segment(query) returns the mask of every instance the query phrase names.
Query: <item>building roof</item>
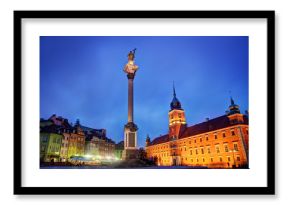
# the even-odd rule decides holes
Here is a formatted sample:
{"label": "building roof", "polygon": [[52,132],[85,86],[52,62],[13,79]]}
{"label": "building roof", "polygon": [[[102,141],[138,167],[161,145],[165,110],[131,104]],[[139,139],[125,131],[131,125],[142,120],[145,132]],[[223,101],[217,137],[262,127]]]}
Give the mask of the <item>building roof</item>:
{"label": "building roof", "polygon": [[57,125],[52,124],[52,125],[47,126],[43,127],[40,127],[40,132],[45,133],[54,133],[61,134],[61,129],[63,129],[63,126]]}
{"label": "building roof", "polygon": [[49,121],[53,122],[53,124],[57,125],[61,125],[65,127],[65,128],[69,128],[73,127],[69,124],[68,119],[64,118],[60,116],[56,116],[56,114],[54,114],[47,120],[51,120]]}
{"label": "building roof", "polygon": [[153,140],[152,141],[150,144],[150,145],[154,145],[164,143],[169,141],[169,136],[170,135],[166,134],[161,136],[159,137],[158,137]]}
{"label": "building roof", "polygon": [[101,135],[95,132],[91,133],[87,133],[86,136],[86,141],[90,141],[95,137],[101,140],[103,140],[109,143],[111,143],[115,144],[115,142],[111,139],[105,136],[106,135]]}
{"label": "building roof", "polygon": [[81,125],[80,124],[81,129],[86,132],[99,133],[103,133],[107,131],[104,129],[97,129],[88,127]]}
{"label": "building roof", "polygon": [[[244,122],[242,123],[230,123],[229,118],[226,116],[228,115],[225,115],[209,120],[206,121],[186,128],[182,133],[180,133],[179,139],[181,139],[196,135],[197,135],[208,132],[224,128],[229,127],[236,124],[248,124],[248,120],[247,116],[244,115]],[[152,141],[149,146],[159,144],[164,143],[169,141],[169,135],[167,134],[156,138],[153,140]]]}
{"label": "building roof", "polygon": [[121,141],[115,145],[115,150],[124,150],[124,141]]}

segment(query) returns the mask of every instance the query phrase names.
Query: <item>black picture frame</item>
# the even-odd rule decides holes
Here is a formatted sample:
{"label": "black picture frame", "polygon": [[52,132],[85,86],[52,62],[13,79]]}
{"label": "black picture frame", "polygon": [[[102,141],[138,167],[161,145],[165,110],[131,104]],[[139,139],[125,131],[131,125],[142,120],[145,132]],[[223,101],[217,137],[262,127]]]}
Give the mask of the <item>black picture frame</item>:
{"label": "black picture frame", "polygon": [[[85,194],[110,195],[122,195],[126,194],[135,195],[191,195],[195,194],[202,195],[210,194],[215,195],[225,194],[230,195],[240,195],[244,194],[251,195],[271,195],[275,194],[275,11],[14,11],[14,194],[19,195],[45,195],[49,194],[60,195],[81,195]],[[225,19],[229,18],[234,19],[267,19],[267,152],[267,187],[22,187],[22,162],[21,158],[22,152],[21,145],[22,141],[21,137],[22,123],[22,109],[21,111],[23,93],[21,91],[22,80],[21,82],[22,72],[21,64],[22,60],[21,46],[22,30],[22,19],[29,19],[33,18],[43,19],[54,18],[134,18],[138,19],[155,18],[216,18]]]}

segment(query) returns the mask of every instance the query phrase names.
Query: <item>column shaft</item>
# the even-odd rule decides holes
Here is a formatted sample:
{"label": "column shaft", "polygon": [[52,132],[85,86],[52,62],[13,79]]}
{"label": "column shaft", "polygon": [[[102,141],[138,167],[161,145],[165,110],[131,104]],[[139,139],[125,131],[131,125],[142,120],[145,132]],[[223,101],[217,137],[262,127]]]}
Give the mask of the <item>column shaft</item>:
{"label": "column shaft", "polygon": [[128,79],[128,122],[133,122],[133,79]]}

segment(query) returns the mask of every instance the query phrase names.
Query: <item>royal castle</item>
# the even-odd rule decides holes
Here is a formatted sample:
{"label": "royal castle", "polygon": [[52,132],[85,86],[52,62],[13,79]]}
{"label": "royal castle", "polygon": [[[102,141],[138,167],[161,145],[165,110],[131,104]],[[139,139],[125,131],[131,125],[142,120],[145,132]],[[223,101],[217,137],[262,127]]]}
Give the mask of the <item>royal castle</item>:
{"label": "royal castle", "polygon": [[170,105],[170,110],[168,114],[169,122],[169,132],[152,140],[147,135],[146,142],[146,148],[145,148],[148,158],[155,160],[158,166],[175,166],[179,165],[192,166],[205,166],[211,168],[247,168],[249,159],[248,158],[249,136],[248,138],[248,115],[241,114],[240,111],[239,106],[235,104],[232,98],[229,108],[225,115],[217,117],[213,119],[208,119],[204,122],[190,126],[187,125],[186,121],[185,112],[176,96],[175,88],[173,88],[173,99]]}

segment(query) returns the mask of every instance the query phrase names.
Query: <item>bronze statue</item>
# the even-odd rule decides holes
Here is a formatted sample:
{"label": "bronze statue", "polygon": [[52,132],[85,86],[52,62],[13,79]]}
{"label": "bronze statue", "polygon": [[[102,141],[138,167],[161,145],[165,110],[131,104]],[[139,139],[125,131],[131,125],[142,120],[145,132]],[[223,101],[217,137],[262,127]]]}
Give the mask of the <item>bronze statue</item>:
{"label": "bronze statue", "polygon": [[136,48],[134,49],[133,50],[129,52],[128,57],[128,61],[134,61]]}
{"label": "bronze statue", "polygon": [[128,74],[136,74],[134,73],[138,70],[138,66],[136,65],[135,65],[134,61],[136,48],[134,49],[133,50],[129,52],[128,57],[128,62],[125,66],[123,70]]}

